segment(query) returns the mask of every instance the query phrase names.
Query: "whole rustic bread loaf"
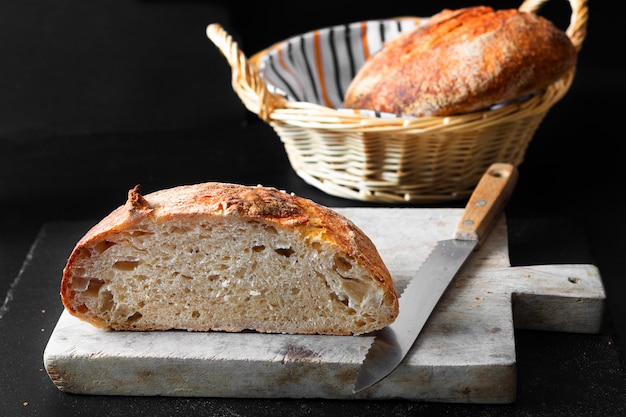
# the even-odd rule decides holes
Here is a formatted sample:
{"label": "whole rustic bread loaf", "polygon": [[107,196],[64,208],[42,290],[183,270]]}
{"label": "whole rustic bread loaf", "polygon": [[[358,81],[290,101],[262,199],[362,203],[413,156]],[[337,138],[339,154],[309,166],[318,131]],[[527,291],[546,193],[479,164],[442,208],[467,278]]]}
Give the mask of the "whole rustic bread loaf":
{"label": "whole rustic bread loaf", "polygon": [[453,10],[444,10],[429,19],[428,23],[387,42],[382,49],[365,62],[347,89],[344,104],[347,108],[368,109],[399,114],[419,116],[444,116],[484,109],[496,104],[506,102],[543,89],[561,77],[576,65],[577,52],[568,36],[543,17],[514,9],[498,10],[483,6]]}
{"label": "whole rustic bread loaf", "polygon": [[229,331],[255,330],[260,332],[345,335],[366,333],[388,326],[398,315],[398,302],[390,274],[371,240],[353,223],[335,211],[308,200],[268,187],[254,187],[222,183],[202,183],[163,190],[142,196],[137,187],[129,191],[128,201],[99,222],[78,241],[65,266],[61,286],[62,303],[71,314],[98,327],[120,330],[152,330],[183,329],[191,331]]}

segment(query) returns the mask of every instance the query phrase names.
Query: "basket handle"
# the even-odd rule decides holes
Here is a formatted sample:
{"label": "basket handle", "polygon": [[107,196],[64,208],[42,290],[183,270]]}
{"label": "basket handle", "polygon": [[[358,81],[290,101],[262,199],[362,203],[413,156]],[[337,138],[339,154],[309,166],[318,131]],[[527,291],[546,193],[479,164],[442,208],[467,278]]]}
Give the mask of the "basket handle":
{"label": "basket handle", "polygon": [[[583,41],[586,36],[586,28],[588,17],[588,11],[587,0],[568,0],[572,11],[570,19],[569,25],[565,32],[569,37],[578,52],[581,50]],[[525,0],[519,8],[520,11],[536,13],[547,0]]]}
{"label": "basket handle", "polygon": [[233,88],[240,98],[247,109],[255,113],[265,122],[269,122],[270,116],[275,109],[285,107],[286,100],[280,95],[269,92],[265,81],[260,77],[258,69],[253,63],[249,61],[243,52],[239,49],[238,45],[222,26],[216,22],[207,26],[206,31],[207,37],[215,44],[225,57],[231,67],[232,72],[231,81]]}

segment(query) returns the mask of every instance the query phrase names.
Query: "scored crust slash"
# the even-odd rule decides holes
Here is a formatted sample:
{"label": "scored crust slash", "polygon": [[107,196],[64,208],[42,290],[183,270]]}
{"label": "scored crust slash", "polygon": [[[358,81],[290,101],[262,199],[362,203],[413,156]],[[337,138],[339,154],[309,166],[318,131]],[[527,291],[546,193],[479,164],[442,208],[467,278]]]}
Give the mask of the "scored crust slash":
{"label": "scored crust slash", "polygon": [[138,186],[130,190],[127,203],[119,207],[95,225],[78,241],[65,266],[61,284],[61,297],[64,305],[71,314],[98,327],[120,330],[155,330],[182,329],[192,331],[218,331],[237,332],[246,330],[273,333],[356,335],[378,330],[393,322],[398,313],[398,300],[391,276],[372,241],[351,221],[334,211],[303,198],[268,187],[211,182],[177,187],[142,195]]}

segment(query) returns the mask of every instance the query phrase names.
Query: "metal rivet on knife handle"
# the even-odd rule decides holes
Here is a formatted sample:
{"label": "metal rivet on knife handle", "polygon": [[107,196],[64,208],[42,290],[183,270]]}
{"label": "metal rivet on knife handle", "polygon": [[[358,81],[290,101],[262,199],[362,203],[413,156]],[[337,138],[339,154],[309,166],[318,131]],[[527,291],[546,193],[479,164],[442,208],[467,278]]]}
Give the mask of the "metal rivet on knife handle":
{"label": "metal rivet on knife handle", "polygon": [[495,163],[490,166],[477,185],[465,208],[464,215],[456,228],[454,238],[461,240],[475,240],[480,241],[486,234],[493,223],[494,217],[500,213],[502,207],[506,204],[510,197],[517,181],[518,173],[514,165],[505,163]]}

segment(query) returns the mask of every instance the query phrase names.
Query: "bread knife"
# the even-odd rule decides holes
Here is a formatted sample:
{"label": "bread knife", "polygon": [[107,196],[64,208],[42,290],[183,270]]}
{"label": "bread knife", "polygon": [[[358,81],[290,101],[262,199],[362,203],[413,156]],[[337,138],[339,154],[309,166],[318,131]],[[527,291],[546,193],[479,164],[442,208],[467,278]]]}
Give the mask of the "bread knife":
{"label": "bread knife", "polygon": [[486,236],[504,208],[510,197],[517,181],[518,173],[514,165],[503,163],[494,163],[488,168],[479,181],[468,201],[451,239],[439,241],[399,298],[399,315],[393,323],[378,332],[360,368],[352,392],[357,393],[371,387],[386,377],[398,367],[411,348],[445,290],[472,253]]}

